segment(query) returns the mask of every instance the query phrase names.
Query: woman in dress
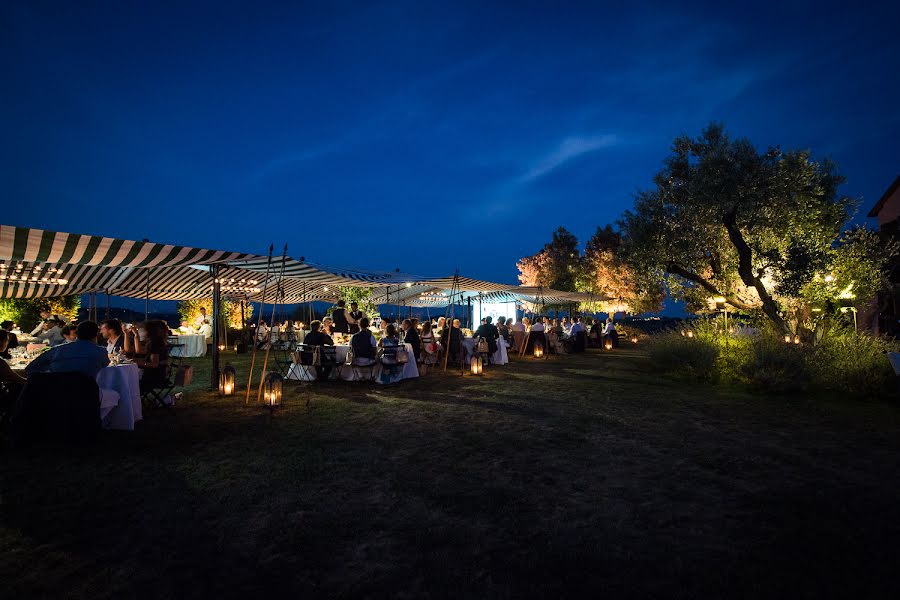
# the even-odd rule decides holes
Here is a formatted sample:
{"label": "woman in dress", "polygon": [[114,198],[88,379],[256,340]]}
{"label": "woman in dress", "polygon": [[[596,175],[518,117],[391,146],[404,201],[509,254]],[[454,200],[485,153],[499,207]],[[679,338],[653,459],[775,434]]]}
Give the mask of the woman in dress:
{"label": "woman in dress", "polygon": [[167,339],[168,335],[168,327],[165,322],[158,320],[149,320],[138,330],[132,327],[125,331],[125,348],[126,354],[134,357],[135,362],[143,372],[140,382],[140,390],[141,394],[160,387],[166,382],[169,356]]}
{"label": "woman in dress", "polygon": [[432,331],[432,326],[431,322],[427,321],[422,326],[422,332],[420,336],[421,346],[421,351],[419,359],[420,369],[420,375],[425,375],[427,372],[427,366],[437,364],[439,355],[439,348],[437,344],[436,339]]}
{"label": "woman in dress", "polygon": [[[403,365],[396,360],[397,354],[406,350],[404,348],[385,352],[381,351],[381,363],[382,367],[381,372],[377,377],[377,381],[384,384],[397,382],[402,379],[402,375]],[[379,349],[392,348],[397,348],[400,344],[396,326],[395,324],[389,322],[386,326],[384,335],[378,343]]]}

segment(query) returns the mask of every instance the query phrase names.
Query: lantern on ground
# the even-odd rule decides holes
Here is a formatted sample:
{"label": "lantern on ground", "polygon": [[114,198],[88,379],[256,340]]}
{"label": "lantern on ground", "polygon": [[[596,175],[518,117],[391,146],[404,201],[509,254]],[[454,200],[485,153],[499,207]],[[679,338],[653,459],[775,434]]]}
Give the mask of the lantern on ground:
{"label": "lantern on ground", "polygon": [[226,349],[226,347],[224,343],[218,345],[218,349],[220,352],[224,352]]}
{"label": "lantern on ground", "polygon": [[638,342],[638,336],[636,335],[632,335],[630,339],[633,344],[637,344]]}
{"label": "lantern on ground", "polygon": [[682,337],[686,337],[686,333],[685,330],[681,330],[680,332]]}
{"label": "lantern on ground", "polygon": [[235,377],[236,373],[234,367],[227,363],[226,364],[219,376],[219,394],[225,396],[233,396],[235,389]]}
{"label": "lantern on ground", "polygon": [[785,343],[790,344],[792,341],[792,336],[789,334],[785,334],[784,339]]}
{"label": "lantern on ground", "polygon": [[542,358],[544,354],[543,347],[542,345],[536,343],[535,345],[534,343],[533,353],[535,358]]}
{"label": "lantern on ground", "polygon": [[479,356],[472,356],[470,363],[470,369],[472,375],[481,376],[483,369],[483,359]]}
{"label": "lantern on ground", "polygon": [[263,402],[272,410],[280,406],[282,397],[282,379],[281,375],[275,372],[268,372],[264,378],[263,391]]}
{"label": "lantern on ground", "polygon": [[801,339],[799,334],[794,336],[793,343],[798,345],[801,343]]}
{"label": "lantern on ground", "polygon": [[691,338],[691,340],[694,336],[694,332],[691,330],[687,330],[686,334],[687,338]]}
{"label": "lantern on ground", "polygon": [[611,339],[607,339],[604,343],[604,349],[608,351],[613,349],[613,343]]}

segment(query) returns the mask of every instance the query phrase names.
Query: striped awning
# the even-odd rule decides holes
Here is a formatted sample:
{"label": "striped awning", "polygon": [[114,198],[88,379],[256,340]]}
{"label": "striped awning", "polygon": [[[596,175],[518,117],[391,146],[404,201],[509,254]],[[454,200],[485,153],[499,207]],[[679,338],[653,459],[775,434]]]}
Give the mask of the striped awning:
{"label": "striped awning", "polygon": [[366,271],[328,266],[277,256],[273,258],[268,281],[266,275],[269,256],[97,236],[0,225],[0,298],[37,298],[103,292],[111,295],[158,300],[178,300],[210,297],[213,285],[211,269],[216,266],[222,296],[260,300],[264,289],[270,290],[265,297],[270,300],[276,297],[271,290],[278,289],[283,303],[336,300],[341,286],[372,288],[373,302],[419,306],[440,306],[477,297],[503,301],[519,301],[540,304],[557,304],[603,300],[597,296],[496,283],[464,277],[429,278],[396,271]]}

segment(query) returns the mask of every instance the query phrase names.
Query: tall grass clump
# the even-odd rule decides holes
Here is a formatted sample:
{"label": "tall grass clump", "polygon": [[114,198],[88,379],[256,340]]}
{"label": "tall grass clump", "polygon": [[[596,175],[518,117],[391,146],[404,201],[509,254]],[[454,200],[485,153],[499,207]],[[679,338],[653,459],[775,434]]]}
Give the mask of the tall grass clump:
{"label": "tall grass clump", "polygon": [[787,343],[772,330],[764,330],[750,339],[750,352],[743,360],[741,369],[748,381],[754,388],[771,393],[787,393],[800,391],[808,387],[812,379],[808,366],[809,348]]}
{"label": "tall grass clump", "polygon": [[[653,336],[649,346],[649,353],[655,369],[663,373],[691,380],[718,380],[718,372],[716,368],[716,363],[719,356],[719,344],[706,332],[702,333],[692,329],[669,330]],[[688,330],[692,331],[692,337],[687,336]]]}
{"label": "tall grass clump", "polygon": [[808,367],[818,387],[860,395],[872,396],[888,392],[894,388],[895,376],[886,353],[900,351],[900,345],[894,340],[874,336],[866,331],[858,331],[850,327],[842,325],[831,330],[823,336],[819,344],[813,348],[808,357]]}

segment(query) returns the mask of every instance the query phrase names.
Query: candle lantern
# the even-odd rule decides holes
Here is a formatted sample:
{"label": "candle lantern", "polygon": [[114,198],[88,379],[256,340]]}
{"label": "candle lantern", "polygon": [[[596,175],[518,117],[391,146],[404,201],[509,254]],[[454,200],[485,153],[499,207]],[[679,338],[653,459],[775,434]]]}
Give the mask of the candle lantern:
{"label": "candle lantern", "polygon": [[470,369],[472,375],[480,376],[482,374],[483,366],[483,359],[479,356],[472,356],[470,363]]}
{"label": "candle lantern", "polygon": [[536,343],[534,346],[533,353],[535,358],[542,358],[544,353],[542,345]]}
{"label": "candle lantern", "polygon": [[798,345],[801,343],[801,339],[799,334],[794,336],[793,343]]}
{"label": "candle lantern", "polygon": [[226,348],[225,344],[219,344],[218,349],[220,352],[224,352],[226,349]]}
{"label": "candle lantern", "polygon": [[608,351],[613,349],[613,343],[611,339],[607,339],[604,343],[604,349]]}
{"label": "candle lantern", "polygon": [[268,372],[264,379],[263,396],[264,403],[272,410],[280,406],[282,398],[282,379],[281,375],[275,372]]}
{"label": "candle lantern", "polygon": [[637,344],[638,342],[638,336],[636,335],[632,335],[631,337],[631,341],[633,344]]}
{"label": "candle lantern", "polygon": [[689,338],[693,338],[694,336],[694,332],[691,330],[687,330],[686,335]]}
{"label": "candle lantern", "polygon": [[234,367],[227,363],[226,364],[219,376],[219,394],[225,396],[233,396],[235,389],[235,377],[236,373]]}
{"label": "candle lantern", "polygon": [[785,334],[784,339],[785,343],[790,344],[792,340],[792,336],[789,334]]}

